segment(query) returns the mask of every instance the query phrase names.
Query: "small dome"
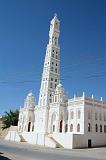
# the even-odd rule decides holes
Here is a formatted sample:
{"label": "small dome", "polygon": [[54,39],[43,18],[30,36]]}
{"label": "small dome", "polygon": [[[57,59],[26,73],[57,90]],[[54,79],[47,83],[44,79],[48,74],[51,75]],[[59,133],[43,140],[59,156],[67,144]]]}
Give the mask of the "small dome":
{"label": "small dome", "polygon": [[29,96],[33,96],[32,92],[31,92],[27,95]]}
{"label": "small dome", "polygon": [[64,89],[63,85],[59,83],[56,87],[56,93],[63,93],[64,91]]}
{"label": "small dome", "polygon": [[60,83],[59,83],[56,88],[63,88],[63,85]]}

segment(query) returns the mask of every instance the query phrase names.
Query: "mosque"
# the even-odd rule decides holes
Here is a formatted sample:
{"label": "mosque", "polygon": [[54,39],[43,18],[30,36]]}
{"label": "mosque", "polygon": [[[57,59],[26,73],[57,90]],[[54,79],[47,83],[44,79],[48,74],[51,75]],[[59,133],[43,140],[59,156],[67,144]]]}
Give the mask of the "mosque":
{"label": "mosque", "polygon": [[50,25],[49,38],[49,42],[47,46],[42,77],[38,104],[39,105],[35,104],[35,99],[34,95],[30,92],[25,99],[24,104],[22,108],[20,108],[18,126],[14,129],[10,129],[5,139],[16,141],[24,141],[29,143],[34,144],[55,148],[57,147],[70,149],[75,148],[85,148],[89,147],[102,146],[106,145],[106,103],[102,99],[98,100],[93,97],[86,97],[84,92],[80,98],[75,96],[71,99],[68,99],[63,86],[60,82],[60,50],[59,41],[60,29],[59,31],[60,26],[60,22],[56,14],[54,17],[51,21]]}

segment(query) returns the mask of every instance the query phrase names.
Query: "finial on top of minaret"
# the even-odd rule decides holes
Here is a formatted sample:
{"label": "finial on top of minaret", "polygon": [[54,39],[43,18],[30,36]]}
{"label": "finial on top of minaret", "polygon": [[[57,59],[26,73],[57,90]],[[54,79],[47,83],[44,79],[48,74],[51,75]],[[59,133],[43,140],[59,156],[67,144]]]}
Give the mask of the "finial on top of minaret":
{"label": "finial on top of minaret", "polygon": [[57,18],[57,13],[55,13],[54,16],[55,17]]}

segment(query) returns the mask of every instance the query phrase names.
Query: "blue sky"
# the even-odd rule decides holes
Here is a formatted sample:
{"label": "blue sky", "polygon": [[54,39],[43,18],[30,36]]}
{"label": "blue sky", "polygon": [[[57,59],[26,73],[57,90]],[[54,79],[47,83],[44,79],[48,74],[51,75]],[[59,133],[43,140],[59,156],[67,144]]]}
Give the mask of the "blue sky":
{"label": "blue sky", "polygon": [[25,98],[28,92],[32,90],[36,98],[36,102],[37,104],[40,85],[40,83],[44,59],[46,48],[48,41],[48,37],[50,20],[53,18],[54,13],[57,13],[61,23],[60,29],[61,31],[60,37],[61,57],[61,80],[70,99],[74,93],[78,96],[82,95],[82,92],[85,91],[86,95],[90,96],[94,93],[94,97],[99,98],[102,96],[105,101],[106,99],[106,0],[69,0],[65,1],[63,0],[59,1],[55,0],[52,1],[48,0],[0,0],[0,112],[1,116],[6,110],[7,112],[10,108],[15,109],[22,105]]}

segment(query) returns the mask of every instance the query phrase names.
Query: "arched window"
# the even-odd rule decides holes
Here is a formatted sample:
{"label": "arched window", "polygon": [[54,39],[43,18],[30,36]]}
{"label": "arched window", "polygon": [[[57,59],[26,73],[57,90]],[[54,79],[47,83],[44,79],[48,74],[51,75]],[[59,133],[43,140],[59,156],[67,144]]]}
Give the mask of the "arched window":
{"label": "arched window", "polygon": [[55,125],[53,125],[53,132],[55,132]]}
{"label": "arched window", "polygon": [[78,111],[78,119],[80,119],[81,115],[81,111],[79,109]]}
{"label": "arched window", "polygon": [[34,124],[32,127],[32,131],[34,131]]}
{"label": "arched window", "polygon": [[98,132],[98,125],[96,123],[95,127],[95,131]]}
{"label": "arched window", "polygon": [[30,132],[31,124],[31,122],[29,122],[28,125],[28,132]]}
{"label": "arched window", "polygon": [[104,112],[104,121],[106,121],[106,114]]}
{"label": "arched window", "polygon": [[74,112],[72,110],[71,115],[71,119],[75,118],[74,117]]}
{"label": "arched window", "polygon": [[106,125],[104,125],[104,133],[106,133]]}
{"label": "arched window", "polygon": [[66,112],[66,120],[68,120],[68,112]]}
{"label": "arched window", "polygon": [[88,119],[91,119],[91,113],[92,112],[88,111]]}
{"label": "arched window", "polygon": [[97,120],[97,113],[95,113],[95,120]]}
{"label": "arched window", "polygon": [[78,124],[77,127],[77,132],[80,132],[80,124]]}
{"label": "arched window", "polygon": [[100,125],[100,132],[102,132],[102,125]]}
{"label": "arched window", "polygon": [[68,132],[68,124],[66,124],[65,127],[65,132]]}
{"label": "arched window", "polygon": [[55,96],[55,102],[57,102],[57,96]]}
{"label": "arched window", "polygon": [[92,124],[88,123],[88,132],[92,131],[91,130],[91,125]]}
{"label": "arched window", "polygon": [[100,112],[99,117],[100,122],[102,120],[102,116]]}
{"label": "arched window", "polygon": [[73,132],[73,124],[71,124],[70,127],[70,132]]}

